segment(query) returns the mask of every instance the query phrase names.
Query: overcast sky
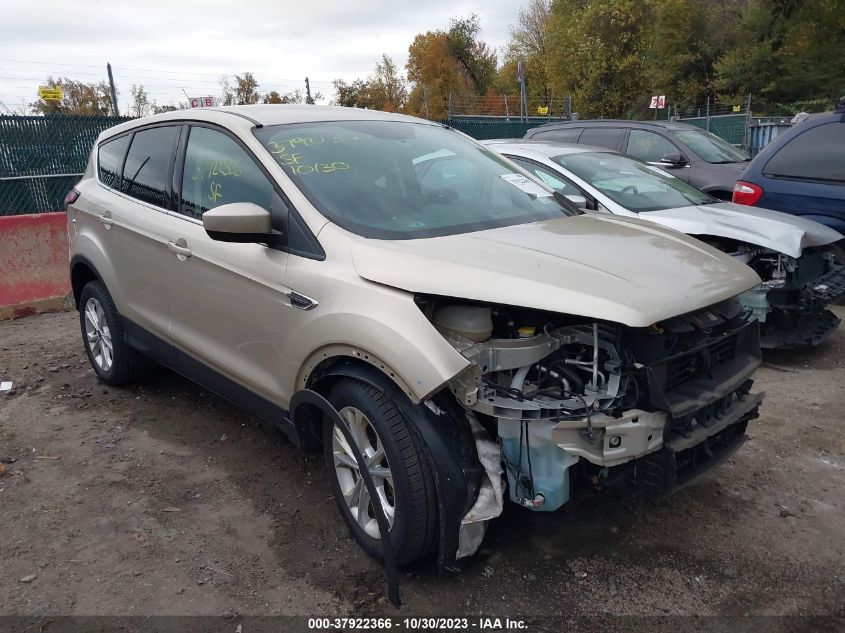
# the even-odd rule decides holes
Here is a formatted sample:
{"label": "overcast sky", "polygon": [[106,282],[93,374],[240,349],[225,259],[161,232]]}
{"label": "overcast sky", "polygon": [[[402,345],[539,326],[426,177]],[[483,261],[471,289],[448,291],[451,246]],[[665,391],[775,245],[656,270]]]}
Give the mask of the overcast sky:
{"label": "overcast sky", "polygon": [[261,91],[302,89],[305,75],[309,76],[313,92],[321,91],[328,100],[333,96],[331,81],[339,77],[348,80],[369,75],[381,53],[388,53],[403,70],[409,44],[417,33],[448,27],[449,18],[477,13],[481,18],[482,38],[501,52],[517,13],[527,0],[490,0],[470,2],[462,0],[198,0],[75,1],[42,0],[35,2],[3,1],[0,26],[0,101],[15,110],[37,98],[37,87],[49,75],[95,82],[106,78],[105,64],[112,62],[122,113],[128,106],[131,84],[143,84],[158,104],[185,101],[184,89],[189,96],[220,95],[219,77],[251,70],[261,84]]}

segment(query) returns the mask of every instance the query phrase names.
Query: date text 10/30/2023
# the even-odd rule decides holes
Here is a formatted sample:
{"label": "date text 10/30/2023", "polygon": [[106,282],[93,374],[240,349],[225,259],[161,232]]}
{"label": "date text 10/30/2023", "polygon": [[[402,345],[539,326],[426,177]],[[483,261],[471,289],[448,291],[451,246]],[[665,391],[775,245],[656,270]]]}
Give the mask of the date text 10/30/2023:
{"label": "date text 10/30/2023", "polygon": [[528,631],[528,625],[523,619],[517,619],[481,616],[474,618],[461,617],[451,618],[442,617],[364,618],[308,618],[308,630],[319,631],[389,630],[423,631],[437,632],[444,631],[477,631],[481,633],[496,633],[500,631]]}

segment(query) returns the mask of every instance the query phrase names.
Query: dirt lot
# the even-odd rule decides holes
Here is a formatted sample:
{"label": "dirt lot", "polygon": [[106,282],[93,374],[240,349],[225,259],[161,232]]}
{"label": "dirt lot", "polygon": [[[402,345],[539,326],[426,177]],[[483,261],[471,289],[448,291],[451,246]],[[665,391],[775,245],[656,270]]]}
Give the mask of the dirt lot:
{"label": "dirt lot", "polygon": [[0,380],[14,381],[12,392],[0,392],[0,459],[5,470],[0,479],[0,614],[396,615],[521,614],[566,616],[617,614],[843,615],[845,585],[845,442],[842,431],[845,391],[845,327],[824,348],[810,352],[768,354],[756,385],[768,393],[760,419],[749,426],[750,439],[732,460],[665,502],[630,503],[608,494],[551,514],[537,514],[512,506],[492,527],[476,562],[461,575],[440,577],[430,562],[402,572],[403,608],[399,613],[384,601],[381,572],[348,537],[329,493],[320,457],[300,454],[277,433],[226,402],[163,369],[142,386],[120,390],[99,385],[84,355],[76,313],[59,313],[0,323]]}

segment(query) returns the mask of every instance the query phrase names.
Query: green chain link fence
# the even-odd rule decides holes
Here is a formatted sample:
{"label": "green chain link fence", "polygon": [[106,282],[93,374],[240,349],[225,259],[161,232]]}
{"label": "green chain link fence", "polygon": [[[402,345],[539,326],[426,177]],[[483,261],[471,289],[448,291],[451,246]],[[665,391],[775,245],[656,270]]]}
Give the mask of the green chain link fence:
{"label": "green chain link fence", "polygon": [[522,138],[529,129],[554,121],[547,118],[531,118],[527,120],[496,118],[465,118],[453,117],[441,122],[478,140],[506,138]]}
{"label": "green chain link fence", "polygon": [[131,119],[123,117],[82,116],[70,115],[51,115],[47,116],[0,116],[0,216],[50,212],[62,209],[65,195],[79,179],[84,169],[91,149],[99,133],[108,128]]}
{"label": "green chain link fence", "polygon": [[725,115],[706,117],[700,117],[679,119],[679,122],[694,125],[700,128],[707,130],[731,144],[738,146],[745,146],[747,142],[746,136],[749,119],[747,114],[741,114],[737,115]]}

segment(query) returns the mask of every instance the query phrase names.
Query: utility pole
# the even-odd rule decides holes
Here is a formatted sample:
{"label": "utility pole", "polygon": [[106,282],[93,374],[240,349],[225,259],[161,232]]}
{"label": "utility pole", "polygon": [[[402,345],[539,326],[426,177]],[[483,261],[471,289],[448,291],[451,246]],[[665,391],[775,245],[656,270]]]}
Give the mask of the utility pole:
{"label": "utility pole", "polygon": [[311,95],[309,80],[307,76],[305,79],[306,93],[306,104],[314,104],[314,101]]}
{"label": "utility pole", "polygon": [[116,92],[111,65],[107,62],[107,72],[109,81],[111,101],[113,113],[114,116],[119,116],[117,97]]}
{"label": "utility pole", "polygon": [[521,118],[527,121],[528,114],[528,110],[526,90],[524,64],[523,60],[518,60],[518,68],[517,66],[520,91],[520,110]]}

